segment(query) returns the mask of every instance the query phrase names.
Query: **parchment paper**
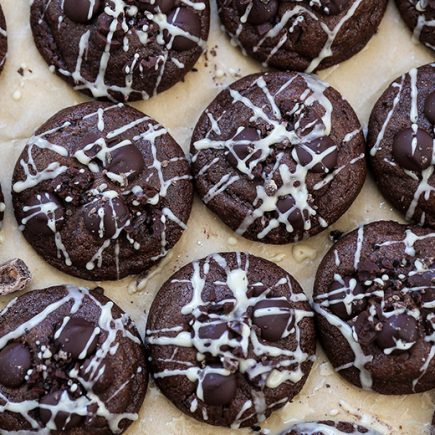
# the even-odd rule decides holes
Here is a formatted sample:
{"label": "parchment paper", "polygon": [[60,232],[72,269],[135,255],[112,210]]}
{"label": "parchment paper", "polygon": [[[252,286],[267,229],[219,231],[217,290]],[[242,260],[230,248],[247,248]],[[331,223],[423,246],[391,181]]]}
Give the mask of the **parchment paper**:
{"label": "parchment paper", "polygon": [[[29,24],[29,0],[2,0],[1,4],[7,19],[9,46],[9,58],[0,79],[0,178],[6,198],[7,210],[0,248],[0,261],[19,256],[29,265],[34,275],[33,288],[43,288],[51,285],[67,283],[89,286],[97,284],[72,278],[53,269],[37,256],[21,235],[11,209],[10,182],[14,165],[28,138],[36,128],[60,109],[85,101],[85,97],[69,88],[63,81],[52,74],[34,46]],[[346,215],[324,233],[297,245],[271,246],[250,242],[236,236],[196,199],[187,230],[174,250],[148,278],[140,283],[141,291],[137,291],[136,278],[130,277],[118,282],[101,283],[107,294],[135,319],[142,335],[144,331],[147,310],[157,290],[170,275],[184,264],[217,251],[245,250],[275,262],[295,276],[310,297],[317,265],[331,245],[328,236],[331,230],[349,231],[358,225],[380,219],[402,219],[381,196],[369,177],[362,192]],[[360,390],[343,381],[333,370],[319,347],[317,361],[303,390],[294,400],[267,420],[264,426],[275,433],[291,422],[303,420],[338,419],[362,422],[386,434],[427,434],[435,404],[435,392],[408,396],[385,396]],[[222,88],[241,76],[261,70],[259,64],[245,57],[231,45],[221,29],[213,2],[212,23],[207,55],[202,56],[196,67],[198,71],[190,73],[185,81],[151,100],[134,104],[138,109],[160,121],[187,152],[191,133],[200,114]],[[411,68],[433,61],[433,53],[411,40],[411,34],[402,22],[391,0],[379,31],[364,50],[347,62],[320,73],[320,77],[328,81],[346,97],[353,106],[365,127],[373,104],[390,81]],[[138,420],[129,429],[128,434],[165,435],[248,434],[249,430],[228,430],[199,423],[178,411],[151,383]],[[2,297],[0,301],[1,306],[10,298]]]}

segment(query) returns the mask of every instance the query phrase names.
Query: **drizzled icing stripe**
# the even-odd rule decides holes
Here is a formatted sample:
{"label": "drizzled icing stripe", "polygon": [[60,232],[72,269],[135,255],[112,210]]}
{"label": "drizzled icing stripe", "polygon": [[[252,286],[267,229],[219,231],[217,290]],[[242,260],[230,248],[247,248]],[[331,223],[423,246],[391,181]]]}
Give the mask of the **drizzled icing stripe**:
{"label": "drizzled icing stripe", "polygon": [[[247,396],[232,424],[235,429],[255,417],[259,422],[263,421],[270,410],[288,401],[287,396],[271,404],[266,389],[275,389],[286,383],[299,384],[306,374],[302,366],[313,361],[313,355],[305,352],[301,347],[304,334],[301,323],[304,319],[311,318],[313,314],[304,304],[307,300],[304,294],[293,291],[289,275],[272,277],[274,284],[269,286],[251,279],[252,256],[242,253],[227,254],[214,254],[191,264],[191,271],[187,276],[183,273],[174,276],[166,285],[185,286],[190,292],[189,301],[180,308],[181,315],[190,317],[189,330],[178,324],[161,328],[157,326],[161,319],[153,317],[152,306],[146,333],[146,342],[150,346],[154,371],[153,375],[159,385],[165,378],[181,376],[196,384],[196,394],[191,398],[190,412],[196,416],[198,411],[205,421],[210,398],[207,396],[209,377],[218,375],[223,378],[221,390],[231,391],[234,373],[244,374],[250,389],[250,397]],[[270,317],[283,316],[283,330],[279,330],[277,340],[291,337],[293,350],[267,341],[253,325]],[[174,359],[178,348],[193,348],[196,352],[195,360]],[[217,299],[213,301],[203,299],[205,289],[215,286]],[[168,346],[174,351],[171,359],[161,358],[159,348]],[[219,359],[219,365],[201,364],[209,356]],[[217,270],[225,278],[211,281]],[[232,293],[223,299],[217,295],[222,291]],[[272,296],[283,291],[289,296]],[[232,266],[231,256],[236,259],[236,267]]]}
{"label": "drizzled icing stripe", "polygon": [[[107,357],[115,358],[119,348],[119,340],[129,340],[136,345],[141,346],[141,340],[128,329],[131,325],[131,321],[125,313],[120,316],[116,316],[113,310],[114,305],[112,301],[101,302],[87,289],[66,285],[64,295],[48,305],[37,314],[23,322],[16,328],[0,337],[0,351],[11,342],[19,342],[21,337],[47,320],[55,312],[69,305],[68,312],[62,323],[53,334],[54,339],[58,338],[71,319],[79,315],[85,304],[90,302],[99,308],[99,314],[94,331],[91,335],[81,354],[78,358],[82,360],[86,357],[86,352],[94,338],[103,334],[105,338],[99,345],[93,356],[88,357],[86,372],[88,377],[84,380],[82,371],[74,368],[65,374],[69,380],[68,385],[71,392],[77,391],[79,385],[86,390],[86,394],[74,399],[67,390],[62,390],[58,404],[43,403],[39,400],[26,400],[18,401],[10,400],[7,393],[0,390],[0,412],[7,412],[17,414],[25,420],[33,430],[24,432],[50,433],[51,431],[60,429],[56,424],[56,416],[64,412],[70,415],[87,416],[91,414],[105,419],[111,433],[121,433],[120,422],[127,420],[137,420],[138,414],[129,412],[121,413],[114,413],[109,410],[110,399],[104,401],[92,390],[106,369],[106,361]],[[41,360],[39,364],[33,363],[32,367],[46,367],[55,355],[54,350],[44,346],[44,353],[38,353],[33,356]],[[142,379],[145,368],[140,365],[129,380],[121,385],[112,395],[111,400],[128,386],[129,382],[137,377]],[[45,425],[41,425],[41,421],[35,416],[35,411],[42,410],[49,410],[52,416]],[[20,298],[16,298],[0,313],[1,317],[7,316],[17,303],[20,303]],[[30,376],[33,369],[28,372]],[[52,291],[58,290],[52,287]],[[62,358],[60,352],[58,358]],[[141,361],[133,361],[134,364]]]}
{"label": "drizzled icing stripe", "polygon": [[[223,114],[215,119],[210,108],[219,103],[220,95],[205,112],[209,122],[206,130],[200,120],[196,130],[202,129],[200,135],[195,133],[192,145],[192,161],[197,180],[208,175],[220,161],[218,156],[205,165],[196,169],[195,163],[206,150],[224,151],[226,160],[234,162],[237,173],[225,173],[219,181],[213,182],[208,191],[201,195],[206,205],[220,195],[233,195],[232,186],[245,179],[252,180],[256,185],[256,196],[236,230],[238,234],[245,235],[253,224],[262,221],[262,229],[255,235],[258,240],[266,240],[271,232],[282,226],[297,239],[301,233],[307,234],[315,225],[325,229],[330,223],[321,215],[312,194],[326,187],[343,171],[354,165],[360,165],[364,160],[364,152],[336,168],[337,154],[345,147],[354,145],[356,140],[361,140],[361,130],[348,131],[341,140],[334,141],[329,138],[333,131],[333,103],[326,94],[330,86],[312,76],[301,74],[290,74],[283,81],[283,74],[275,77],[284,82],[276,91],[272,90],[273,74],[252,76],[252,84],[246,89],[234,84],[225,91],[231,99],[235,111],[239,108],[252,114],[246,123],[248,127],[235,125],[233,138],[223,139],[223,124],[228,131],[228,119]],[[289,110],[279,107],[278,100],[291,88],[300,85],[302,80],[306,89],[295,100]],[[273,157],[276,162],[269,172],[262,172],[258,182],[257,168]],[[322,178],[309,190],[307,181],[314,173],[322,173]],[[285,158],[289,153],[296,167],[290,170]],[[252,95],[257,96],[257,89],[264,97],[259,104],[254,101]],[[311,110],[316,112],[316,118],[307,122]],[[288,197],[289,205],[281,207],[282,201]],[[260,134],[260,127],[267,130],[267,134]],[[294,127],[288,118],[294,117]],[[300,156],[303,151],[308,156]]]}
{"label": "drizzled icing stripe", "polygon": [[[121,248],[131,247],[139,255],[148,248],[135,239],[130,229],[135,221],[147,212],[148,207],[160,209],[160,252],[152,255],[150,260],[154,262],[165,256],[170,246],[167,237],[168,224],[172,223],[184,230],[186,226],[182,218],[172,210],[166,200],[170,187],[181,181],[189,181],[192,177],[186,172],[168,178],[165,173],[186,158],[176,157],[161,161],[157,155],[157,142],[168,134],[167,130],[147,116],[139,117],[107,132],[106,120],[111,120],[127,108],[120,103],[112,106],[106,105],[95,110],[90,106],[90,112],[82,117],[84,121],[96,124],[98,133],[91,136],[73,150],[69,145],[52,142],[57,134],[65,133],[74,128],[71,122],[65,122],[57,127],[42,132],[30,138],[19,162],[24,178],[15,180],[13,187],[14,198],[27,198],[18,214],[20,230],[33,232],[35,222],[46,221],[46,227],[36,229],[51,236],[58,252],[58,258],[63,258],[66,266],[76,266],[77,261],[73,253],[74,247],[65,245],[63,228],[69,216],[82,213],[86,227],[100,242],[95,251],[90,250],[85,264],[88,271],[98,271],[109,257],[114,256],[118,278],[121,258],[119,257]],[[74,205],[75,198],[68,196],[62,199],[58,194],[62,188],[61,181],[57,184],[57,177],[75,171],[78,166],[78,176],[84,177],[90,173],[93,180],[91,186],[79,197],[80,205]],[[42,185],[51,180],[54,191],[40,191]],[[40,156],[41,149],[49,162],[41,169]],[[148,181],[160,187],[148,192]],[[140,150],[145,149],[150,163],[145,165],[145,158]],[[72,162],[65,165],[56,160],[57,154],[62,162],[67,158]],[[104,182],[97,181],[100,176],[105,177]],[[149,173],[148,178],[137,176]],[[35,192],[29,197],[28,190]],[[83,204],[84,195],[87,199]],[[127,206],[127,199],[131,204]]]}

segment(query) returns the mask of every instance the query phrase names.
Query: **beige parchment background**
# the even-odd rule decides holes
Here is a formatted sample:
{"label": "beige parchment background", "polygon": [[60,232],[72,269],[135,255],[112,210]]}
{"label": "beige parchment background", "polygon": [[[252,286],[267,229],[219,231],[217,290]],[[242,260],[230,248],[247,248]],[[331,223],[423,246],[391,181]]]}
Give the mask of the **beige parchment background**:
{"label": "beige parchment background", "polygon": [[[9,58],[0,79],[0,179],[6,198],[7,210],[0,248],[0,261],[19,256],[29,265],[34,275],[33,288],[43,288],[51,285],[69,283],[90,286],[97,284],[75,279],[50,267],[35,254],[19,232],[11,209],[10,182],[14,165],[28,138],[37,127],[60,109],[85,101],[85,97],[69,88],[63,81],[52,74],[34,46],[29,24],[29,0],[1,0],[8,24]],[[141,282],[142,291],[135,291],[137,278],[131,277],[117,282],[101,283],[107,294],[135,319],[142,335],[145,327],[146,314],[154,295],[165,280],[182,265],[213,252],[236,250],[245,250],[275,262],[295,276],[310,296],[317,265],[331,245],[328,236],[330,230],[348,231],[360,224],[380,219],[402,219],[381,196],[369,177],[362,192],[346,215],[324,233],[297,245],[269,246],[244,240],[236,236],[196,199],[187,230],[174,250],[148,278]],[[386,434],[428,434],[430,418],[435,407],[435,392],[409,396],[386,396],[362,391],[344,382],[333,370],[319,347],[317,361],[303,390],[292,402],[269,418],[264,426],[275,433],[291,422],[307,419],[342,419],[362,422]],[[320,77],[338,89],[352,104],[365,128],[373,104],[390,81],[411,68],[433,61],[433,53],[411,40],[411,34],[402,22],[392,0],[379,31],[364,50],[349,61],[320,73]],[[261,70],[258,64],[246,58],[232,46],[220,28],[213,0],[213,7],[208,56],[203,56],[197,64],[198,71],[190,73],[184,82],[151,100],[133,105],[162,123],[187,153],[191,132],[200,114],[220,90],[240,76]],[[183,435],[248,434],[248,430],[237,431],[211,427],[184,416],[151,384],[139,418],[131,427],[128,434],[165,435]],[[7,298],[0,298],[0,305],[7,303]],[[17,72],[21,67],[23,76]]]}

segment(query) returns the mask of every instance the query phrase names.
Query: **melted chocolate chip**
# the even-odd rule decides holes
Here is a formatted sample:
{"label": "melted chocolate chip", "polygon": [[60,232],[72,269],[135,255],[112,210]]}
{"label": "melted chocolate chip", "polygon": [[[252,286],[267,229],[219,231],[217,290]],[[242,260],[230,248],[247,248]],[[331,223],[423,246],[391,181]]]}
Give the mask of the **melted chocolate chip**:
{"label": "melted chocolate chip", "polygon": [[0,352],[0,383],[5,386],[11,388],[17,388],[24,382],[26,373],[30,369],[32,361],[30,351],[24,344],[16,343],[11,343],[4,347]]}
{"label": "melted chocolate chip", "polygon": [[103,0],[96,0],[93,2],[90,0],[65,0],[63,6],[65,15],[70,19],[75,22],[84,24],[90,22],[98,13],[102,8],[104,4]]}
{"label": "melted chocolate chip", "polygon": [[320,4],[315,0],[310,0],[310,4],[313,8],[315,10],[325,15],[335,15],[339,14],[344,11],[344,9],[349,5],[349,0],[320,0]]}
{"label": "melted chocolate chip", "polygon": [[[394,315],[382,319],[382,328],[378,333],[376,339],[377,345],[382,349],[388,349],[395,348],[397,344],[396,341],[400,340],[401,342],[409,344],[414,343],[418,337],[418,325],[416,320],[414,317],[404,314],[400,314],[398,315]],[[399,349],[395,349],[395,352],[399,352],[404,350]]]}
{"label": "melted chocolate chip", "polygon": [[94,337],[90,343],[89,342],[95,330],[95,325],[82,318],[71,318],[65,326],[56,341],[61,346],[62,350],[70,354],[73,359],[78,359],[86,348],[86,354],[84,357],[93,353],[97,347],[98,339],[98,335]]}
{"label": "melted chocolate chip", "polygon": [[80,375],[85,381],[93,383],[92,389],[95,393],[99,394],[105,391],[112,385],[113,381],[113,370],[111,365],[108,360],[103,361],[96,366],[92,364],[92,360],[86,360],[80,368]]}
{"label": "melted chocolate chip", "polygon": [[[232,152],[229,152],[228,157],[228,161],[235,167],[237,167],[239,160],[244,162],[247,165],[256,160],[261,156],[261,150],[255,150],[255,145],[252,143],[247,143],[243,144],[233,144],[232,148]],[[256,129],[251,127],[246,127],[237,134],[233,139],[233,141],[247,141],[254,142],[260,139],[260,135]],[[236,156],[235,158],[234,153]]]}
{"label": "melted chocolate chip", "polygon": [[326,172],[330,172],[337,166],[338,156],[338,152],[334,142],[328,137],[322,137],[311,142],[300,145],[296,147],[296,152],[299,162],[304,166],[311,164],[313,159],[317,160],[319,155],[324,155],[320,162],[314,165],[314,167],[310,168],[310,171],[318,173]]}
{"label": "melted chocolate chip", "polygon": [[125,175],[130,181],[143,171],[145,164],[143,156],[139,149],[133,145],[128,145],[120,148],[117,148],[111,152],[108,158],[107,170],[116,174]]}
{"label": "melted chocolate chip", "polygon": [[427,119],[434,125],[435,123],[435,91],[432,91],[426,99],[425,101],[424,112]]}
{"label": "melted chocolate chip", "polygon": [[237,383],[235,375],[223,376],[219,374],[210,373],[206,375],[202,383],[204,398],[205,403],[212,406],[221,406],[230,404],[235,396],[237,387]]}
{"label": "melted chocolate chip", "polygon": [[[179,7],[171,12],[168,16],[167,20],[169,24],[171,24],[181,29],[191,36],[199,38],[201,34],[201,23],[198,15],[193,10],[183,7]],[[172,40],[172,48],[178,51],[185,51],[197,47],[197,42],[182,35],[178,35],[174,37],[166,31],[165,36],[166,43]]]}
{"label": "melted chocolate chip", "polygon": [[253,313],[253,323],[261,329],[261,337],[266,340],[274,342],[280,340],[285,331],[289,331],[293,328],[295,319],[292,313],[291,306],[287,300],[266,299],[261,301],[260,301],[255,305]]}
{"label": "melted chocolate chip", "polygon": [[[83,420],[83,417],[77,414],[67,412],[63,411],[58,411],[56,412],[54,408],[53,410],[55,413],[54,419],[54,423],[57,430],[68,430],[81,424]],[[51,393],[50,393],[40,399],[40,405],[57,405],[61,399],[62,391],[56,391]],[[41,407],[39,410],[39,416],[44,426],[52,419],[52,410]],[[64,391],[63,394],[67,394]]]}
{"label": "melted chocolate chip", "polygon": [[87,228],[91,233],[100,238],[109,239],[113,237],[117,232],[125,226],[130,218],[130,214],[128,208],[121,197],[117,197],[110,199],[102,196],[101,198],[88,204],[83,208],[84,214],[84,221]]}
{"label": "melted chocolate chip", "polygon": [[425,131],[417,127],[417,131],[415,134],[413,128],[408,128],[397,134],[394,140],[393,147],[393,156],[397,163],[403,168],[408,170],[420,172],[428,167],[432,164],[433,140],[431,136]]}
{"label": "melted chocolate chip", "polygon": [[[363,288],[358,281],[350,277],[344,277],[343,279],[344,283],[335,280],[329,290],[328,300],[329,304],[329,308],[332,313],[344,320],[348,320],[354,317],[363,311],[367,306],[367,302],[364,298],[360,299],[354,297],[359,295],[363,295],[365,292]],[[347,302],[346,297],[350,297]]]}
{"label": "melted chocolate chip", "polygon": [[299,208],[294,208],[295,204],[294,198],[290,195],[285,197],[278,200],[276,205],[281,214],[285,214],[292,210],[288,215],[287,219],[293,227],[295,231],[299,231],[304,229],[304,220],[300,211]]}
{"label": "melted chocolate chip", "polygon": [[45,192],[31,196],[24,206],[23,208],[24,216],[23,223],[28,230],[37,235],[49,235],[61,228],[63,224],[64,214],[64,208],[60,203],[56,196],[50,193]]}

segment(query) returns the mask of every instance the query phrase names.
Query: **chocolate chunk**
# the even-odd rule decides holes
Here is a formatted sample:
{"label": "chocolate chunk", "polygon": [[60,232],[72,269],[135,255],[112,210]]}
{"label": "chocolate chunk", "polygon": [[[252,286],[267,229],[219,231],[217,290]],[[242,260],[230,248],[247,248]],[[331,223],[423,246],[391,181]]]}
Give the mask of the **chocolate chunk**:
{"label": "chocolate chunk", "polygon": [[21,224],[25,225],[28,230],[37,235],[50,235],[57,231],[62,227],[64,218],[64,208],[55,195],[44,191],[43,193],[32,195],[23,207],[24,217]]}
{"label": "chocolate chunk", "polygon": [[295,320],[289,302],[286,300],[270,299],[264,299],[255,305],[253,313],[253,323],[261,329],[261,337],[266,340],[274,342],[280,340],[284,333],[291,330],[293,328]]}
{"label": "chocolate chunk", "polygon": [[435,91],[434,91],[429,94],[425,101],[424,112],[427,119],[433,124],[435,124]]}
{"label": "chocolate chunk", "polygon": [[[70,354],[73,359],[84,359],[87,355],[91,355],[96,349],[98,341],[98,334],[94,336],[91,342],[89,342],[95,331],[96,326],[81,318],[72,317],[66,324],[56,341],[64,351]],[[85,350],[86,350],[86,354],[81,355]]]}
{"label": "chocolate chunk", "polygon": [[420,128],[418,128],[416,132],[411,128],[403,130],[396,135],[393,145],[393,156],[397,163],[403,168],[408,170],[420,172],[425,169],[431,166],[432,162],[433,146],[433,139],[428,133]]}
{"label": "chocolate chunk", "polygon": [[237,386],[236,376],[232,374],[225,376],[214,373],[210,373],[205,376],[202,382],[203,394],[205,403],[212,406],[221,406],[230,404],[234,397],[235,397]]}
{"label": "chocolate chunk", "polygon": [[344,277],[343,279],[344,283],[335,280],[329,290],[328,300],[329,304],[328,307],[332,313],[344,320],[348,320],[356,316],[367,307],[367,302],[365,298],[357,298],[365,293],[364,289],[356,279],[351,277]]}
{"label": "chocolate chunk", "polygon": [[[261,150],[255,148],[255,144],[251,143],[239,144],[236,143],[232,145],[232,150],[229,152],[228,157],[229,162],[236,168],[240,160],[242,161],[247,165],[259,158],[261,155]],[[247,127],[234,136],[233,141],[247,141],[254,142],[260,139],[260,136],[258,132],[255,128]]]}
{"label": "chocolate chunk", "polygon": [[103,0],[64,0],[63,8],[66,16],[75,22],[84,24],[90,22],[97,14],[102,8],[104,4]]}
{"label": "chocolate chunk", "polygon": [[135,177],[144,170],[145,164],[143,156],[139,149],[133,145],[127,145],[114,150],[109,154],[108,159],[107,170],[116,174],[125,175],[130,182]]}
{"label": "chocolate chunk", "polygon": [[90,359],[86,360],[80,368],[80,376],[88,382],[92,383],[92,389],[95,393],[99,394],[107,390],[112,384],[114,380],[113,377],[113,370],[111,364],[107,358],[105,360],[96,365],[95,366],[95,361]]}
{"label": "chocolate chunk", "polygon": [[[257,25],[265,23],[273,20],[276,15],[278,11],[278,0],[252,0],[252,6],[248,16],[247,21],[251,24]],[[251,1],[241,0],[237,0],[236,4],[240,14],[244,15],[249,4],[251,4]]]}
{"label": "chocolate chunk", "polygon": [[9,294],[26,289],[30,285],[32,278],[31,273],[26,264],[20,259],[16,258],[8,261],[0,265],[0,296]]}
{"label": "chocolate chunk", "polygon": [[91,233],[100,238],[105,239],[109,239],[116,235],[126,225],[130,218],[130,213],[122,198],[118,197],[110,198],[102,196],[102,197],[88,204],[83,208],[84,214],[84,221],[87,228]]}
{"label": "chocolate chunk", "polygon": [[[399,314],[390,316],[382,319],[382,328],[377,335],[376,340],[377,345],[382,349],[387,349],[396,348],[398,340],[405,344],[414,344],[418,338],[418,325],[416,320],[414,317],[404,314]],[[401,352],[407,349],[400,349],[400,345],[394,352]]]}
{"label": "chocolate chunk", "polygon": [[[55,408],[49,409],[50,408],[39,407],[39,417],[45,426],[52,418],[52,412],[54,412],[54,423],[56,427],[56,430],[63,431],[79,426],[83,422],[83,417],[77,414],[64,411],[59,411]],[[68,393],[60,391],[56,391],[46,395],[40,399],[40,404],[53,406],[58,405],[61,400],[62,395]],[[62,406],[66,407],[67,405]]]}
{"label": "chocolate chunk", "polygon": [[146,10],[152,13],[155,13],[159,11],[167,15],[170,11],[174,9],[175,5],[175,0],[138,0],[139,5],[138,5],[141,10]]}
{"label": "chocolate chunk", "polygon": [[318,173],[326,172],[330,172],[337,166],[338,152],[336,145],[334,143],[329,137],[325,136],[308,143],[302,144],[296,147],[296,151],[299,162],[304,166],[312,164],[313,160],[315,161],[319,160],[319,156],[323,155],[320,161],[311,168],[310,171]]}
{"label": "chocolate chunk", "polygon": [[226,323],[215,323],[207,325],[206,325],[199,328],[198,332],[201,339],[217,339],[221,337],[227,330],[227,328]]}
{"label": "chocolate chunk", "polygon": [[24,382],[26,373],[30,368],[32,359],[30,351],[25,345],[18,343],[10,343],[3,348],[0,352],[0,384],[10,388],[17,388]]}
{"label": "chocolate chunk", "polygon": [[381,271],[380,267],[374,262],[368,259],[362,259],[359,263],[357,272],[358,278],[361,282],[363,282],[375,279],[377,276]]}
{"label": "chocolate chunk", "polygon": [[304,229],[304,220],[301,212],[299,208],[295,207],[295,202],[294,198],[290,195],[282,198],[277,201],[277,208],[281,214],[289,213],[287,219],[293,227],[295,231],[300,231]]}
{"label": "chocolate chunk", "polygon": [[430,269],[432,270],[427,270],[421,273],[416,273],[412,275],[408,276],[407,281],[408,286],[411,287],[426,287],[435,286],[435,269]]}
{"label": "chocolate chunk", "polygon": [[[201,34],[201,23],[199,17],[193,10],[183,7],[179,7],[171,12],[168,16],[167,20],[169,24],[172,24],[195,38],[199,38]],[[197,46],[197,42],[184,36],[169,32],[165,31],[165,40],[168,42],[172,41],[172,48],[178,51],[186,51],[196,47]]]}

